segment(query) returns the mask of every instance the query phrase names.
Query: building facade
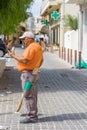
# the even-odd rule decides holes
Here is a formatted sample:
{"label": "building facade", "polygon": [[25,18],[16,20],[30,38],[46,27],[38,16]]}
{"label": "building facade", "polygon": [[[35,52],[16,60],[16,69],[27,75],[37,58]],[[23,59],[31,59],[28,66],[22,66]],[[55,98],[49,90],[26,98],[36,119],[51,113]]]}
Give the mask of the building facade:
{"label": "building facade", "polygon": [[[87,63],[87,42],[86,44],[87,40],[87,0],[54,0],[43,0],[41,11],[41,15],[44,19],[49,21],[49,26],[47,26],[48,30],[50,44],[55,44],[59,46],[59,57],[65,60],[71,64],[73,63],[75,66],[76,61],[78,61],[80,66],[81,59],[85,60]],[[64,38],[64,36],[68,29],[65,25],[65,17],[68,15],[76,16],[77,17],[79,22],[78,23],[79,27],[78,32],[78,39],[76,45],[77,43],[78,49],[76,50],[71,49],[73,48],[67,48],[66,50],[64,43],[65,43]],[[57,19],[56,20],[51,17],[54,11],[57,11],[60,15],[61,16]]]}
{"label": "building facade", "polygon": [[[54,0],[56,1],[52,0],[43,0],[42,2],[41,15],[45,21],[46,20],[49,21],[49,25],[47,27],[45,24],[45,28],[48,28],[48,31],[50,44],[55,44],[59,46],[64,46],[64,34],[66,30],[64,27],[64,19],[65,15],[69,14],[72,15],[77,15],[77,13],[79,9],[79,7],[75,4],[65,4],[65,0]],[[60,16],[59,15],[58,19],[54,19],[52,16],[54,12],[57,12]]]}

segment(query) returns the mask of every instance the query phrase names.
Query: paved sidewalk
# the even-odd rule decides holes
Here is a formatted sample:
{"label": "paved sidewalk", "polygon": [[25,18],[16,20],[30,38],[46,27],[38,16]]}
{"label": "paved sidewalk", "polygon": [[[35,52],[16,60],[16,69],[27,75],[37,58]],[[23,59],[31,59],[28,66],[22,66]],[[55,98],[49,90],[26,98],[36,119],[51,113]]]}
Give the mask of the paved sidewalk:
{"label": "paved sidewalk", "polygon": [[[26,112],[24,104],[24,102],[19,114],[15,113],[15,111],[18,101],[19,100],[22,93],[21,87],[20,74],[17,70],[15,60],[11,59],[11,61],[7,63],[7,67],[0,82],[0,86],[2,86],[7,89],[0,90],[0,125],[9,127],[8,130],[87,130],[87,70],[81,70],[71,69],[71,66],[58,58],[57,54],[52,54],[48,52],[44,52],[44,62],[40,70],[41,71],[40,76],[40,78],[38,86],[38,108],[39,122],[34,124],[21,124],[19,123],[20,119],[20,114]],[[17,48],[16,50],[19,56],[22,50]]]}

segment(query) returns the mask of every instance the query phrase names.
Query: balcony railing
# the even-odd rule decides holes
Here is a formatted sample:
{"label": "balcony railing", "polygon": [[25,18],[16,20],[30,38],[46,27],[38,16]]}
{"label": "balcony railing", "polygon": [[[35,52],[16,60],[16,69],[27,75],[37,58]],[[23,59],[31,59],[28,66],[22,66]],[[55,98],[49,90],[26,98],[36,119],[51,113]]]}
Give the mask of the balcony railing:
{"label": "balcony railing", "polygon": [[87,3],[87,0],[65,0],[65,3],[74,3],[79,4],[83,4]]}
{"label": "balcony railing", "polygon": [[50,5],[53,6],[63,2],[63,0],[43,0],[42,2],[41,13],[49,7]]}

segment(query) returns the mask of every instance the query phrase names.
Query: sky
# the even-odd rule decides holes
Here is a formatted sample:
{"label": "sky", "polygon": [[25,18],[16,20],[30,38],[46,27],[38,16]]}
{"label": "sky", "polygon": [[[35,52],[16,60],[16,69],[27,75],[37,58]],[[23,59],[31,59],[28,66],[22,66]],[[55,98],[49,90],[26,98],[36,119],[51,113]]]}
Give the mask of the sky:
{"label": "sky", "polygon": [[34,0],[34,2],[30,9],[31,13],[33,13],[34,18],[35,17],[40,16],[40,12],[42,1],[43,0]]}

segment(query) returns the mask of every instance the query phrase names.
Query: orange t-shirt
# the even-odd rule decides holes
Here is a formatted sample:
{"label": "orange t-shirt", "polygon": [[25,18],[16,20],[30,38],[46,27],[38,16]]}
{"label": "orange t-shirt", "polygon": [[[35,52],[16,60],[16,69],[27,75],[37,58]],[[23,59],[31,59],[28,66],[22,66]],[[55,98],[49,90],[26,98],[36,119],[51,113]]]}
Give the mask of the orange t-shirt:
{"label": "orange t-shirt", "polygon": [[18,69],[19,71],[32,70],[35,68],[39,68],[43,59],[43,54],[41,46],[38,44],[38,43],[34,42],[30,44],[24,51],[22,55],[25,59],[29,60],[30,61],[26,64],[19,62],[18,63]]}

